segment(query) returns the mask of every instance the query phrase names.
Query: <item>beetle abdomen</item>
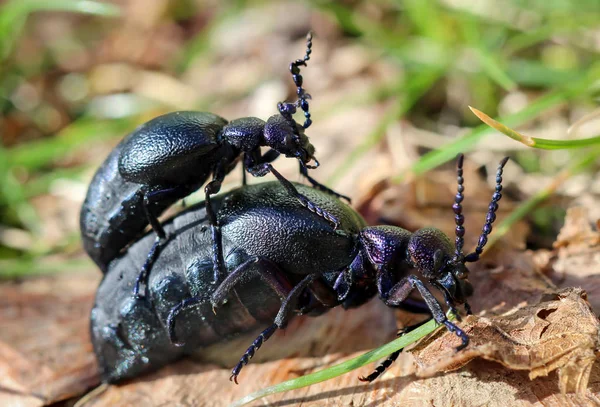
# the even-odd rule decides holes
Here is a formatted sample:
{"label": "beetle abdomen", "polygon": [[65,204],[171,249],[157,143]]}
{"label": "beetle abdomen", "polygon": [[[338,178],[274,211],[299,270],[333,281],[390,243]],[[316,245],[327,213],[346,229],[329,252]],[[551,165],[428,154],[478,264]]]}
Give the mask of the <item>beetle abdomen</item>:
{"label": "beetle abdomen", "polygon": [[334,231],[329,222],[306,209],[278,183],[269,182],[238,189],[230,193],[225,200],[218,214],[223,236],[230,240],[235,247],[243,247],[248,255],[265,256],[282,267],[286,272],[296,274],[305,274],[338,270],[349,265],[356,254],[356,235],[366,225],[362,217],[338,199],[332,199],[331,195],[303,185],[295,185],[298,191],[320,207],[339,219],[340,223],[339,232]]}
{"label": "beetle abdomen", "polygon": [[[124,140],[118,165],[119,171],[124,179],[133,182],[150,185],[154,184],[179,185],[188,182],[187,177],[193,177],[198,184],[198,177],[206,178],[210,172],[212,165],[221,155],[207,154],[219,148],[218,137],[227,121],[219,116],[204,112],[180,111],[166,114],[153,119],[139,127]],[[212,161],[198,165],[198,158],[205,160],[212,156]],[[206,169],[206,174],[198,174],[199,168]]]}
{"label": "beetle abdomen", "polygon": [[[85,250],[103,272],[106,272],[109,263],[119,255],[123,249],[137,237],[141,235],[148,224],[142,205],[145,191],[150,192],[162,189],[158,184],[142,189],[141,185],[123,179],[118,170],[118,161],[124,140],[114,149],[94,175],[80,213],[80,224],[83,246]],[[151,204],[150,211],[157,216],[179,199],[197,189],[197,185],[179,187],[183,193]]]}
{"label": "beetle abdomen", "polygon": [[[153,267],[149,282],[149,299],[135,299],[131,293],[140,268],[154,240],[153,234],[149,234],[135,242],[124,255],[113,261],[98,290],[91,318],[91,328],[92,340],[104,382],[116,382],[158,368],[186,354],[197,353],[198,349],[257,328],[271,322],[277,313],[281,302],[279,297],[257,277],[247,281],[241,289],[229,296],[226,303],[218,309],[217,316],[213,313],[209,298],[216,287],[213,283],[211,235],[205,213],[202,203],[165,223],[165,229],[172,237],[163,248]],[[166,322],[170,310],[184,299],[196,295],[205,295],[206,302],[184,312],[177,318],[176,335],[187,343],[182,349],[170,343],[167,333]],[[236,263],[243,262],[244,258],[233,259],[230,255],[227,270],[232,271]],[[225,239],[223,246],[231,250],[231,243]],[[213,201],[217,210],[221,202],[218,198]]]}

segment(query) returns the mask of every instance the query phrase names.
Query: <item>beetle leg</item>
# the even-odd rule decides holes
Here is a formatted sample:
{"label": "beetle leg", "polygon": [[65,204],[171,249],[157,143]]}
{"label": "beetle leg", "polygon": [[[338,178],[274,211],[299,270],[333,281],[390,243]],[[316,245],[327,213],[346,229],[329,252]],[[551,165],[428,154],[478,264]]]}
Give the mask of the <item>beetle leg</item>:
{"label": "beetle leg", "polygon": [[[274,150],[270,150],[262,156],[259,156],[260,152],[256,151],[246,154],[245,158],[247,169],[254,177],[261,177],[271,172],[291,195],[297,198],[300,203],[312,212],[332,223],[335,231],[339,226],[339,220],[328,212],[320,208],[303,195],[299,193],[295,186],[276,170],[274,168],[270,163],[281,154]],[[336,193],[330,190],[333,194]]]}
{"label": "beetle leg", "polygon": [[462,344],[457,349],[457,351],[466,347],[469,343],[469,339],[465,332],[453,323],[448,320],[439,303],[430,291],[418,277],[412,275],[402,279],[397,283],[387,292],[379,292],[385,304],[393,307],[397,306],[408,298],[408,295],[416,288],[429,308],[435,320],[438,324],[444,324],[450,332],[454,333],[461,338]]}
{"label": "beetle leg", "polygon": [[402,350],[397,350],[399,351],[394,352],[387,357],[381,364],[377,366],[373,372],[367,376],[360,376],[358,379],[362,382],[371,382],[378,378],[398,357]]}
{"label": "beetle leg", "polygon": [[331,194],[340,199],[344,199],[349,203],[351,203],[351,199],[344,195],[338,193],[329,188],[315,180],[315,179],[308,175],[308,170],[305,164],[301,161],[299,161],[300,172],[311,184],[314,188],[327,193]]}
{"label": "beetle leg", "polygon": [[152,206],[156,203],[173,199],[180,199],[188,195],[192,192],[189,187],[181,186],[176,186],[174,187],[161,189],[156,191],[144,192],[143,203],[143,209],[147,219],[152,228],[159,238],[165,239],[166,235],[164,230],[157,216],[152,211]]}
{"label": "beetle leg", "polygon": [[270,163],[272,162],[282,154],[273,149],[269,149],[266,153],[261,156],[258,160],[255,160],[257,164]]}
{"label": "beetle leg", "polygon": [[210,196],[218,193],[220,189],[225,176],[225,169],[227,160],[223,158],[216,166],[214,170],[213,180],[205,186],[205,206],[208,220],[210,224],[213,250],[213,280],[215,284],[221,282],[226,273],[225,271],[222,250],[222,242],[220,226],[218,224],[217,217],[212,206]]}
{"label": "beetle leg", "polygon": [[135,297],[140,298],[140,285],[147,286],[150,270],[156,259],[161,247],[166,243],[167,237],[165,232],[156,215],[153,214],[151,208],[153,204],[166,200],[187,195],[189,192],[186,188],[179,186],[180,187],[167,188],[150,192],[145,192],[142,206],[147,219],[157,237],[143,265],[134,285],[133,294]]}
{"label": "beetle leg", "polygon": [[[205,295],[186,298],[170,310],[167,320],[167,328],[170,341],[176,346],[183,346],[184,342],[178,341],[175,334],[175,324],[177,315],[184,311],[209,301],[213,307],[213,311],[227,296],[232,291],[236,284],[248,278],[253,274],[257,275],[269,286],[276,292],[283,302],[288,296],[292,288],[291,284],[288,282],[283,273],[279,273],[276,265],[268,259],[254,256],[245,261],[234,269],[227,277],[217,288],[209,298]],[[254,265],[258,265],[261,272],[256,274]]]}
{"label": "beetle leg", "polygon": [[437,288],[441,291],[444,297],[444,300],[450,311],[455,315],[457,320],[460,322],[462,320],[457,310],[454,302],[450,295],[447,291],[443,286],[438,286]]}
{"label": "beetle leg", "polygon": [[469,305],[467,301],[465,301],[463,305],[466,313],[467,315],[471,315],[473,314],[471,308],[470,303]]}
{"label": "beetle leg", "polygon": [[[390,367],[392,363],[396,360],[403,349],[401,349],[391,354],[379,365],[376,368],[372,373],[367,376],[362,376],[358,379],[363,382],[371,382],[378,378],[386,369]],[[417,328],[430,321],[430,318],[420,322],[400,329],[397,336],[401,336],[408,333]]]}
{"label": "beetle leg", "polygon": [[148,255],[136,280],[133,291],[133,295],[137,298],[141,298],[140,293],[140,287],[142,283],[147,287],[150,270],[156,259],[160,250],[159,250],[162,245],[161,242],[161,237],[157,236]]}
{"label": "beetle leg", "polygon": [[333,308],[339,305],[338,295],[337,291],[324,281],[322,277],[314,280],[308,289],[312,297],[316,300],[315,303],[319,304],[318,309],[324,309]]}
{"label": "beetle leg", "polygon": [[246,186],[247,184],[247,173],[246,164],[245,160],[241,160],[242,162],[242,186]]}
{"label": "beetle leg", "polygon": [[[254,256],[244,262],[234,269],[216,289],[213,293],[210,298],[213,310],[221,304],[238,283],[249,278],[253,274],[257,275],[277,293],[282,300],[286,298],[291,289],[291,285],[285,278],[283,273],[278,273],[279,269],[273,262],[265,258]],[[257,273],[257,269],[262,271]],[[258,268],[252,266],[257,265]]]}
{"label": "beetle leg", "polygon": [[335,231],[339,226],[339,220],[334,216],[328,212],[322,209],[309,200],[306,196],[300,194],[293,184],[279,173],[270,163],[266,163],[259,166],[261,170],[265,169],[267,172],[271,172],[278,180],[288,192],[289,194],[293,196],[305,207],[312,212],[332,223]]}
{"label": "beetle leg", "polygon": [[196,306],[206,301],[206,296],[197,296],[195,297],[190,297],[183,300],[178,304],[170,310],[167,319],[167,329],[170,342],[175,346],[180,347],[185,345],[185,342],[178,340],[175,333],[175,320],[179,313],[188,309]]}
{"label": "beetle leg", "polygon": [[244,366],[248,364],[249,360],[253,357],[255,353],[270,336],[274,333],[277,328],[282,329],[286,326],[291,313],[297,308],[298,300],[304,289],[306,289],[318,276],[314,273],[303,278],[289,293],[287,297],[282,303],[279,311],[275,319],[273,324],[263,331],[255,340],[246,351],[238,363],[234,368],[230,377],[236,384],[238,384],[237,377]]}

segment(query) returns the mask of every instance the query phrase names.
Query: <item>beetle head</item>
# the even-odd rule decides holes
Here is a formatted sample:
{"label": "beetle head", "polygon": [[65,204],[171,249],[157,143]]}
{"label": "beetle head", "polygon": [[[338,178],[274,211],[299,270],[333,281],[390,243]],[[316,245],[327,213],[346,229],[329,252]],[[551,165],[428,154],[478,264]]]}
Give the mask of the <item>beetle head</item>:
{"label": "beetle head", "polygon": [[[299,125],[293,120],[292,121],[280,114],[277,114],[270,117],[267,122],[264,131],[264,141],[265,145],[288,157],[295,157],[303,163],[307,164],[312,160],[317,162],[314,156],[315,149],[306,135],[303,127]],[[296,130],[295,132],[293,126]]]}
{"label": "beetle head", "polygon": [[424,228],[417,231],[411,236],[407,248],[407,258],[410,265],[416,269],[425,279],[429,280],[432,284],[445,291],[457,303],[461,304],[466,301],[466,297],[472,294],[473,290],[468,278],[468,270],[463,262],[455,262],[453,258],[454,248],[451,241],[441,230],[434,228]]}

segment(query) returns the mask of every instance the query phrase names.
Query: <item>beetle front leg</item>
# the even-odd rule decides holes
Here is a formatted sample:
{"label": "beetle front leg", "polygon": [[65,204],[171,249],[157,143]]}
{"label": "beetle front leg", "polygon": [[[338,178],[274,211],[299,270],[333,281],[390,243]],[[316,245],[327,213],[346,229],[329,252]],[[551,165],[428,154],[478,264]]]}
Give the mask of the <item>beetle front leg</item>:
{"label": "beetle front leg", "polygon": [[439,303],[430,291],[418,277],[412,275],[402,279],[397,283],[386,293],[379,292],[385,304],[393,307],[397,306],[403,302],[416,287],[421,296],[429,308],[434,318],[437,323],[445,325],[449,331],[454,333],[461,339],[462,343],[457,349],[458,351],[466,347],[469,343],[469,339],[465,332],[453,323],[448,320]]}
{"label": "beetle front leg", "polygon": [[255,176],[262,176],[269,172],[273,174],[288,192],[289,194],[293,196],[305,207],[312,212],[325,219],[331,223],[336,231],[339,226],[339,220],[334,216],[316,205],[305,196],[299,193],[293,184],[277,171],[273,167],[269,162],[252,167],[248,167],[248,171]]}
{"label": "beetle front leg", "polygon": [[[442,293],[444,297],[444,301],[448,307],[450,311],[451,312],[455,315],[457,320],[460,322],[462,319],[457,310],[454,302],[452,298],[445,288],[441,286],[440,286],[438,287],[437,287]],[[469,309],[470,311],[470,306]]]}
{"label": "beetle front leg", "polygon": [[318,277],[315,273],[304,277],[290,292],[285,300],[283,300],[282,304],[273,324],[263,331],[255,340],[246,351],[238,363],[234,368],[230,377],[237,385],[238,383],[237,378],[244,366],[248,364],[249,360],[253,357],[255,353],[272,335],[276,329],[283,329],[287,325],[290,315],[297,307],[299,298],[303,291]]}
{"label": "beetle front leg", "polygon": [[308,174],[308,170],[305,164],[301,161],[299,161],[300,172],[311,184],[314,188],[332,195],[340,199],[344,199],[349,203],[351,203],[351,199],[344,195],[340,194],[320,183],[310,176]]}

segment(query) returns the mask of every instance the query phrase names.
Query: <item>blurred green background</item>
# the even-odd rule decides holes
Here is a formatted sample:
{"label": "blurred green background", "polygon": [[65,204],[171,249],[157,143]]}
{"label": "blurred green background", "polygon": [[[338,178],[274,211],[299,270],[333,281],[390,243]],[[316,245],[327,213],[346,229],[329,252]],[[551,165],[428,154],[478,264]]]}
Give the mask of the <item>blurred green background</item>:
{"label": "blurred green background", "polygon": [[[393,156],[389,177],[399,182],[452,160],[458,152],[474,152],[468,157],[483,168],[493,169],[501,156],[508,154],[518,163],[512,167],[513,196],[525,203],[517,216],[528,215],[534,230],[551,239],[561,222],[564,208],[575,203],[587,205],[599,219],[598,146],[580,150],[539,151],[526,148],[483,125],[468,109],[469,104],[530,136],[568,140],[600,135],[597,106],[600,93],[600,2],[596,0],[466,0],[308,1],[304,2],[167,0],[69,1],[8,0],[0,4],[0,277],[6,278],[92,266],[81,252],[78,231],[78,212],[91,176],[110,150],[127,132],[153,117],[172,110],[208,110],[230,119],[246,116],[266,118],[275,112],[276,102],[295,96],[287,65],[303,54],[306,31],[315,31],[313,56],[303,74],[307,91],[312,94],[313,125],[308,134],[318,149],[322,167],[315,177],[348,194],[358,197],[357,173],[373,167],[382,153]],[[536,207],[539,202],[553,194],[555,205]],[[292,168],[279,159],[277,167]]]}

